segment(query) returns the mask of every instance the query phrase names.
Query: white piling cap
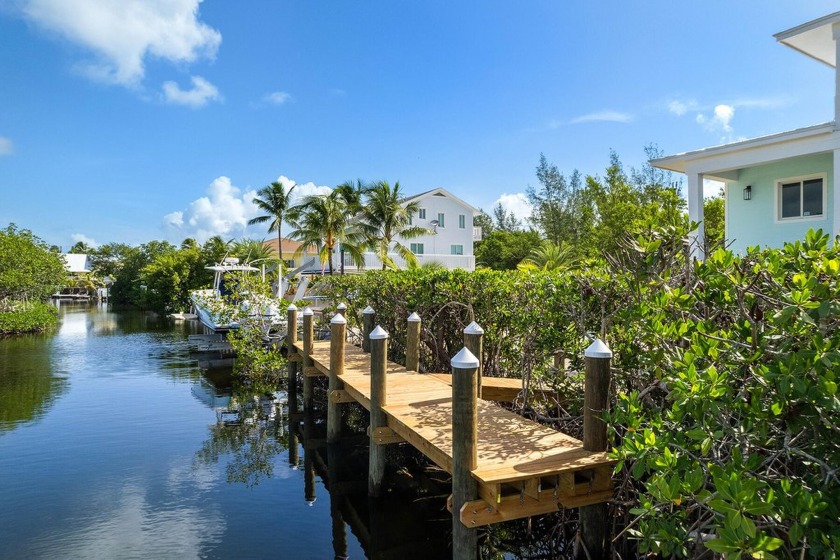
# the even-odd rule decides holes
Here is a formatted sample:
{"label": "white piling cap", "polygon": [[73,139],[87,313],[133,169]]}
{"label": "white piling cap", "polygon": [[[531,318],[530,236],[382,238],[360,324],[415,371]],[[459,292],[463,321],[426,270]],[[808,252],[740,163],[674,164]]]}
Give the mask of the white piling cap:
{"label": "white piling cap", "polygon": [[303,313],[304,316],[310,316],[314,315],[314,313],[310,306],[308,306],[304,308]]}
{"label": "white piling cap", "polygon": [[484,334],[484,330],[477,322],[473,321],[463,330],[464,334],[472,334],[477,335]]}
{"label": "white piling cap", "polygon": [[612,358],[613,354],[609,347],[600,339],[596,339],[585,351],[584,356],[590,358]]}
{"label": "white piling cap", "polygon": [[409,316],[407,320],[409,322],[421,322],[421,318],[416,312],[412,312]]}
{"label": "white piling cap", "polygon": [[331,319],[330,323],[333,324],[346,324],[346,320],[342,315],[338,314],[337,314]]}
{"label": "white piling cap", "polygon": [[346,304],[343,303],[339,303],[337,307],[338,310],[346,310],[347,308]]}
{"label": "white piling cap", "polygon": [[369,338],[372,340],[377,340],[386,339],[389,337],[389,333],[379,325],[377,325],[374,330],[370,333]]}
{"label": "white piling cap", "polygon": [[375,314],[375,310],[370,306],[368,306],[363,310],[363,314]]}
{"label": "white piling cap", "polygon": [[288,306],[287,311],[297,311],[297,308],[293,303]]}
{"label": "white piling cap", "polygon": [[479,360],[464,346],[451,360],[451,366],[454,368],[463,369],[478,368],[480,364]]}

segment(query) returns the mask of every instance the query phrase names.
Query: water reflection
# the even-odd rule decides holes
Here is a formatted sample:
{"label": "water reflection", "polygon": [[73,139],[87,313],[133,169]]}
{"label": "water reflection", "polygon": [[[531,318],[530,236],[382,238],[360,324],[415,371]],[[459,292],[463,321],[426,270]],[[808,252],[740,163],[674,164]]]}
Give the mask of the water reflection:
{"label": "water reflection", "polygon": [[194,468],[225,462],[226,478],[228,483],[240,483],[250,488],[256,486],[264,479],[273,477],[276,458],[290,447],[286,423],[287,410],[286,405],[287,401],[285,392],[260,392],[239,384],[225,386],[225,382],[230,383],[230,376],[226,380],[220,371],[215,371],[214,383],[205,378],[192,386],[192,395],[216,411],[217,422],[209,427],[209,436],[195,455]]}
{"label": "water reflection", "polygon": [[68,381],[63,375],[54,373],[50,356],[42,350],[46,339],[51,335],[25,335],[0,339],[0,434],[15,428],[20,424],[36,420],[43,416],[56,399],[67,390]]}

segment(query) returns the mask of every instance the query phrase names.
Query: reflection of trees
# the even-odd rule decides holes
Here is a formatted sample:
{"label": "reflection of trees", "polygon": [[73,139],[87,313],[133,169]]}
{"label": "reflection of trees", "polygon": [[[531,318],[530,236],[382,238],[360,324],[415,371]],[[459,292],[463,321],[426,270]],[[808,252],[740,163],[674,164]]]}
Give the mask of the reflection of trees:
{"label": "reflection of trees", "polygon": [[0,432],[14,429],[20,423],[31,421],[42,416],[58,396],[67,390],[68,384],[66,379],[54,377],[46,338],[41,335],[23,335],[0,340]]}
{"label": "reflection of trees", "polygon": [[216,464],[225,457],[228,461],[226,469],[228,483],[242,483],[249,487],[256,486],[262,479],[273,475],[274,460],[276,456],[288,449],[288,436],[284,425],[282,403],[271,396],[244,393],[240,390],[234,393],[230,409],[219,411],[217,423],[210,427],[210,435],[196,455],[195,460],[198,465]]}

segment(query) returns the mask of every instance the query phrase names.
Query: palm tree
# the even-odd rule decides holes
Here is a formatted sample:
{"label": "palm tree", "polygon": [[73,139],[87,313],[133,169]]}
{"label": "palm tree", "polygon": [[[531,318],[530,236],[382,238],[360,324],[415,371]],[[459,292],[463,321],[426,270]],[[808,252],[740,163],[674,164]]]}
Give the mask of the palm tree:
{"label": "palm tree", "polygon": [[561,269],[569,269],[573,267],[577,264],[577,260],[573,252],[569,246],[564,244],[557,245],[548,240],[544,240],[540,246],[532,250],[529,256],[523,259],[517,266],[520,270],[527,271],[533,271],[537,270],[546,271]]}
{"label": "palm tree", "polygon": [[295,255],[301,255],[307,246],[314,245],[319,248],[319,257],[322,267],[328,263],[330,274],[334,272],[332,255],[336,245],[340,244],[359,267],[365,262],[362,253],[362,235],[354,225],[353,218],[342,198],[334,192],[327,195],[317,195],[306,197],[299,206],[295,208],[293,222],[295,229],[290,236],[301,243]]}
{"label": "palm tree", "polygon": [[269,246],[265,244],[265,240],[243,238],[233,241],[231,248],[231,253],[240,258],[244,264],[254,261],[261,261],[270,259],[272,256],[272,252]]}
{"label": "palm tree", "polygon": [[254,198],[252,202],[261,210],[267,214],[253,218],[247,222],[251,225],[270,221],[268,232],[277,231],[278,241],[278,251],[279,271],[283,268],[282,236],[281,232],[284,213],[291,209],[291,194],[297,185],[294,184],[286,191],[282,183],[276,181],[258,191],[258,197]]}
{"label": "palm tree", "polygon": [[397,238],[410,239],[429,233],[428,229],[411,225],[411,218],[420,209],[417,202],[404,203],[400,185],[397,181],[392,188],[387,181],[378,181],[370,185],[365,195],[365,202],[361,214],[362,221],[361,226],[370,245],[382,263],[383,271],[388,267],[396,268],[396,263],[388,256],[392,249],[410,265],[417,264],[416,256]]}
{"label": "palm tree", "polygon": [[[355,181],[349,180],[339,185],[334,189],[333,194],[341,198],[347,206],[347,211],[357,219],[362,209],[362,199],[368,187],[360,178]],[[343,244],[340,249],[340,273],[344,275],[345,257],[345,249]]]}

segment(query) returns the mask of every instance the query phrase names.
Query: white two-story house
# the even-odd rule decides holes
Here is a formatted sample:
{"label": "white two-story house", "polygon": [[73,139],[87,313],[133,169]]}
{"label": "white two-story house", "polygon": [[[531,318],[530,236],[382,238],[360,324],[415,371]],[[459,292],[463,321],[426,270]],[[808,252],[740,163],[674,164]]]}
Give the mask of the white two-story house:
{"label": "white two-story house", "polygon": [[[416,202],[420,210],[412,217],[412,224],[428,229],[429,233],[413,239],[399,239],[399,242],[407,247],[416,255],[419,265],[432,262],[438,263],[448,269],[456,269],[475,270],[475,262],[473,242],[481,239],[481,229],[473,226],[473,217],[478,215],[480,211],[442,188],[438,188],[408,197],[402,202],[406,204]],[[365,256],[365,270],[380,269],[382,264],[373,252],[367,252]],[[399,268],[406,268],[406,262],[396,253],[389,254]],[[345,255],[345,270],[355,270],[352,260]]]}
{"label": "white two-story house", "polygon": [[[835,88],[834,120],[821,124],[718,146],[691,151],[652,160],[651,164],[656,167],[687,174],[689,218],[701,225],[693,232],[695,256],[704,259],[704,208],[703,179],[722,181],[725,185],[725,238],[735,252],[744,252],[748,246],[780,247],[784,242],[802,239],[809,228],[820,229],[832,235],[840,233],[840,198],[834,190],[840,181],[840,72],[837,65],[840,51],[840,12],[836,12],[774,35],[779,42],[833,69]],[[774,75],[773,79],[784,80],[783,76]]]}

